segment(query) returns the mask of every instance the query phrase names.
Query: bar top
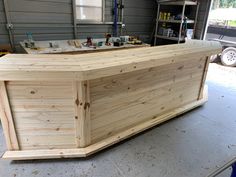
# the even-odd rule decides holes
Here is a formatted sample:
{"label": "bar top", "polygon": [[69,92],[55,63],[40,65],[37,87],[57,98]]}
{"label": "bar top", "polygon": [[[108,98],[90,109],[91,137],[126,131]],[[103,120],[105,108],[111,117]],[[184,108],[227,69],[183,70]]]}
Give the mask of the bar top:
{"label": "bar top", "polygon": [[23,54],[9,54],[0,58],[0,80],[87,80],[124,73],[142,69],[164,65],[187,60],[192,60],[198,58],[208,57],[214,54],[217,54],[221,52],[222,48],[219,42],[211,41],[190,40],[182,44],[178,44],[145,48],[128,49],[128,50],[94,53],[75,55],[65,55],[43,54],[39,55]]}

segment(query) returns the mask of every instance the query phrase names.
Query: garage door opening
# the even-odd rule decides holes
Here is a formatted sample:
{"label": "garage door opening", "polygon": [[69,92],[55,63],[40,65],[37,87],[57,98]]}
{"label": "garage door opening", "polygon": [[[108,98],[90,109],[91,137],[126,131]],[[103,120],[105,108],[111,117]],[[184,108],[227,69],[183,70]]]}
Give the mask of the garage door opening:
{"label": "garage door opening", "polygon": [[223,52],[217,57],[216,55],[212,60],[219,58],[220,58],[222,64],[228,66],[236,66],[236,1],[234,0],[213,0],[209,14],[207,32],[205,38],[207,40],[212,40],[221,42],[221,43],[223,47]]}

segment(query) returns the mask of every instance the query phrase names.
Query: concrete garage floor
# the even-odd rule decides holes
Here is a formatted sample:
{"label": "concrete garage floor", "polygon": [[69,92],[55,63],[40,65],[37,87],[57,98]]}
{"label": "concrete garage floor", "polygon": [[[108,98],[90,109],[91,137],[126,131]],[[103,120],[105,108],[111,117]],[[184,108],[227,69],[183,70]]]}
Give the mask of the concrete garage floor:
{"label": "concrete garage floor", "polygon": [[[161,125],[155,127],[130,139],[85,159],[38,160],[32,161],[18,161],[0,160],[0,176],[3,177],[35,177],[39,176],[48,177],[110,177],[189,177],[196,177],[205,176],[236,156],[236,68],[228,68],[215,64],[210,64],[210,67],[207,82],[209,86],[209,102],[203,106]],[[2,154],[6,148],[1,126],[0,128],[0,154]],[[220,176],[228,176],[229,170]]]}

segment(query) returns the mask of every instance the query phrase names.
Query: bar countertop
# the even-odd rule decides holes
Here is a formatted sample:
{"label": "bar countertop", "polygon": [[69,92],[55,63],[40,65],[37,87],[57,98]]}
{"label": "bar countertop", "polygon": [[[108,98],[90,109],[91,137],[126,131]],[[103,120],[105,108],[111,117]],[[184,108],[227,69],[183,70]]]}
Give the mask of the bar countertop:
{"label": "bar countertop", "polygon": [[83,80],[94,79],[102,77],[125,73],[137,70],[169,64],[191,59],[195,59],[193,57],[210,56],[213,54],[221,52],[221,45],[217,42],[190,40],[192,41],[182,44],[178,44],[145,48],[130,49],[121,51],[117,51],[77,55],[53,55],[43,54],[39,55],[25,54],[8,54],[0,59],[0,79],[3,80],[74,80]]}

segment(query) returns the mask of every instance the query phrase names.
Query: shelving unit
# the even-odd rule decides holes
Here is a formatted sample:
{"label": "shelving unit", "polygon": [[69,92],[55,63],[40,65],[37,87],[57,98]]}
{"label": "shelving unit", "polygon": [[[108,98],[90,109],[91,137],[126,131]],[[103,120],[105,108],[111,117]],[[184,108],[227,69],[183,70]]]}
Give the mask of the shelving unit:
{"label": "shelving unit", "polygon": [[[181,20],[158,20],[159,22],[168,23],[181,23]],[[195,21],[193,20],[187,20],[187,23],[195,23]],[[182,23],[183,23],[183,22],[182,21]]]}
{"label": "shelving unit", "polygon": [[[157,43],[157,40],[158,38],[168,40],[177,41],[177,43],[184,41],[184,36],[182,36],[182,31],[183,25],[185,22],[185,18],[184,20],[185,14],[186,6],[196,6],[196,9],[195,16],[194,20],[190,19],[187,19],[186,22],[188,24],[193,24],[193,37],[196,28],[198,12],[199,8],[199,2],[195,1],[158,1],[157,16],[156,20],[156,24],[154,40],[154,45],[158,44]],[[167,6],[183,6],[182,8],[182,12],[181,19],[179,20],[169,19],[171,20],[164,20],[159,18],[160,16],[160,9],[162,5]],[[158,34],[159,27],[159,23],[175,24],[179,24],[179,28],[178,37],[171,37],[165,36]]]}
{"label": "shelving unit", "polygon": [[177,37],[170,37],[159,35],[155,35],[156,38],[167,39],[168,40],[179,41],[181,41],[179,42],[184,41],[184,38],[180,38],[180,39]]}

